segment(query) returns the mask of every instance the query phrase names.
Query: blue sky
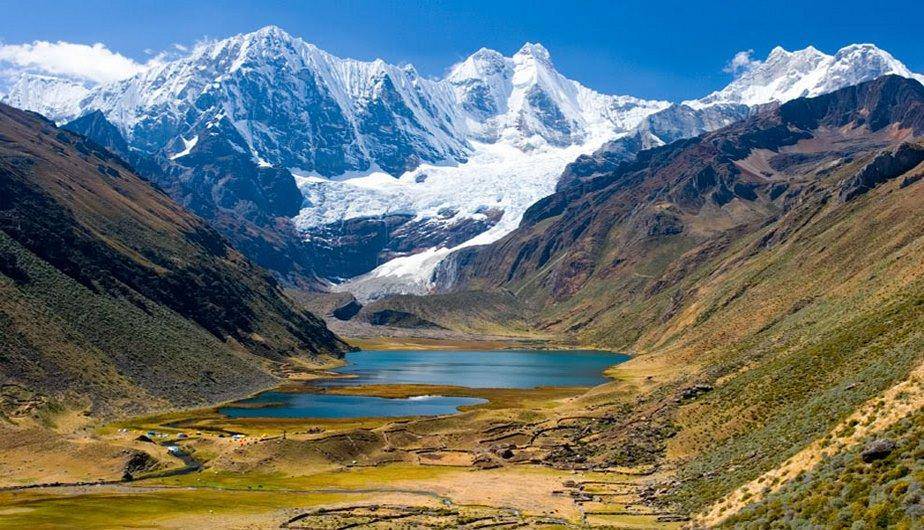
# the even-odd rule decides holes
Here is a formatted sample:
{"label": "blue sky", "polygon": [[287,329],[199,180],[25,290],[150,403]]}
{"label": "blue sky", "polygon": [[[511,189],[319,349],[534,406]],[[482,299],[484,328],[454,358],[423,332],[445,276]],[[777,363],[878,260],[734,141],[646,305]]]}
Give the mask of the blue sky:
{"label": "blue sky", "polygon": [[871,1],[733,2],[628,2],[576,1],[569,2],[441,1],[339,1],[335,2],[281,1],[161,1],[39,0],[22,1],[0,0],[0,43],[8,46],[40,40],[87,44],[102,42],[109,50],[139,63],[150,60],[151,54],[190,45],[205,37],[224,37],[273,23],[339,56],[366,59],[381,58],[393,63],[413,63],[423,75],[438,76],[449,66],[484,45],[510,55],[526,41],[544,43],[561,73],[599,91],[675,100],[701,96],[726,84],[731,76],[722,69],[737,51],[752,50],[761,59],[778,43],[791,51],[811,44],[830,54],[848,43],[871,42],[892,53],[914,71],[924,73],[924,2],[895,0],[880,6]]}

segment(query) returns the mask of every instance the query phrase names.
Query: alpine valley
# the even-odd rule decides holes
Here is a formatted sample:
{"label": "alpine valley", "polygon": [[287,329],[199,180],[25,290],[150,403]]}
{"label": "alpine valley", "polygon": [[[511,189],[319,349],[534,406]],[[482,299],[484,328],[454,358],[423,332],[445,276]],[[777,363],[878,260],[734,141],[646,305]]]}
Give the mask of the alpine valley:
{"label": "alpine valley", "polygon": [[97,83],[47,72],[20,71],[0,99],[0,528],[853,528],[920,528],[924,512],[924,77],[873,44],[852,44],[835,51],[773,49],[764,60],[740,60],[728,85],[699,99],[674,102],[600,93],[560,74],[545,46],[527,42],[512,57],[484,47],[431,79],[406,66],[339,58],[273,25],[253,32],[201,43],[168,61],[156,60],[117,80]]}

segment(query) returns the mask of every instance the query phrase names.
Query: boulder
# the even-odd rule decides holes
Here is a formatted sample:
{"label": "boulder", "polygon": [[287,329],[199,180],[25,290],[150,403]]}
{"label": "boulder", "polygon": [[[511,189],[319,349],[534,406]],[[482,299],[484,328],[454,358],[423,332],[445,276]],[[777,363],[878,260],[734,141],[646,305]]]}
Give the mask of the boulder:
{"label": "boulder", "polygon": [[687,388],[683,389],[680,396],[683,400],[693,399],[701,395],[709,392],[713,390],[713,386],[703,383],[699,383]]}
{"label": "boulder", "polygon": [[877,439],[867,444],[861,453],[861,458],[865,463],[869,463],[886,458],[894,451],[896,444],[892,440],[886,439]]}

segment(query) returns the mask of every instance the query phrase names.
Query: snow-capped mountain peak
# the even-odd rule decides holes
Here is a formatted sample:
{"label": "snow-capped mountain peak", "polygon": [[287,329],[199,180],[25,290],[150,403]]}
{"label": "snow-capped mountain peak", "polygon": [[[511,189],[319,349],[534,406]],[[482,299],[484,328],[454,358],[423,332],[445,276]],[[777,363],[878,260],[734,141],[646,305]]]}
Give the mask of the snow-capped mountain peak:
{"label": "snow-capped mountain peak", "polygon": [[253,36],[259,38],[271,38],[289,40],[293,39],[293,37],[277,25],[270,24],[259,29],[252,33]]}
{"label": "snow-capped mountain peak", "polygon": [[893,74],[908,78],[914,78],[924,83],[924,76],[912,73],[905,65],[896,59],[888,52],[879,48],[872,44],[853,44],[840,49],[834,56],[832,63],[827,72],[828,79],[824,86],[824,91],[828,92],[888,74]]}
{"label": "snow-capped mountain peak", "polygon": [[551,68],[551,57],[549,52],[541,43],[531,43],[527,42],[515,53],[513,57],[515,61],[522,60],[533,60],[545,63]]}
{"label": "snow-capped mountain peak", "polygon": [[446,78],[450,82],[454,84],[461,83],[467,80],[479,80],[499,75],[505,77],[509,77],[510,64],[506,57],[496,50],[485,48],[481,48],[462,61],[453,66]]}
{"label": "snow-capped mountain peak", "polygon": [[911,72],[890,54],[872,44],[853,44],[842,48],[833,55],[828,55],[812,46],[796,51],[788,51],[779,46],[775,47],[764,61],[755,61],[747,67],[725,88],[698,100],[685,101],[682,103],[696,110],[716,105],[742,105],[752,106],[775,102],[784,102],[801,97],[812,97],[888,74],[894,74],[911,78],[924,79],[920,76]]}
{"label": "snow-capped mountain peak", "polygon": [[138,147],[149,152],[161,152],[167,144],[193,136],[204,121],[222,111],[248,145],[255,158],[275,166],[296,168],[330,176],[350,171],[365,171],[377,166],[397,175],[422,160],[436,162],[463,160],[469,146],[449,88],[419,76],[412,66],[397,67],[380,60],[366,62],[338,58],[273,26],[198,46],[190,55],[150,69],[130,79],[94,89],[79,105],[83,111],[99,109]]}
{"label": "snow-capped mountain peak", "polygon": [[539,43],[525,43],[512,57],[506,57],[496,51],[482,48],[452,68],[445,80],[452,86],[461,107],[466,113],[468,128],[477,140],[488,142],[504,141],[524,149],[551,146],[560,147],[585,143],[591,139],[622,133],[635,125],[646,115],[663,108],[668,103],[599,94],[565,77],[556,70],[548,50]]}
{"label": "snow-capped mountain peak", "polygon": [[453,67],[445,80],[452,86],[460,106],[472,119],[471,129],[479,130],[483,122],[490,118],[507,112],[509,95],[512,90],[513,67],[510,61],[499,52],[486,48],[482,48]]}

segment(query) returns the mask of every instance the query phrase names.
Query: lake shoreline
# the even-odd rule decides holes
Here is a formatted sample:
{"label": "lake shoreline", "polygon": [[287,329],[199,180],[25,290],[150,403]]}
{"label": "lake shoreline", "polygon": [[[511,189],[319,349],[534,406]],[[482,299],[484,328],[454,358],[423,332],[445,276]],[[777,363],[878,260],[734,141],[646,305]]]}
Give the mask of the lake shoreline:
{"label": "lake shoreline", "polygon": [[630,359],[626,355],[597,350],[511,349],[487,350],[420,350],[392,349],[388,350],[364,350],[349,353],[339,368],[306,374],[276,388],[214,408],[217,413],[232,419],[247,418],[348,418],[413,417],[450,415],[498,401],[502,397],[515,399],[513,394],[546,390],[554,394],[580,392],[608,381],[607,369]]}

